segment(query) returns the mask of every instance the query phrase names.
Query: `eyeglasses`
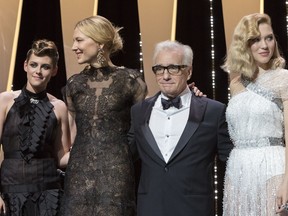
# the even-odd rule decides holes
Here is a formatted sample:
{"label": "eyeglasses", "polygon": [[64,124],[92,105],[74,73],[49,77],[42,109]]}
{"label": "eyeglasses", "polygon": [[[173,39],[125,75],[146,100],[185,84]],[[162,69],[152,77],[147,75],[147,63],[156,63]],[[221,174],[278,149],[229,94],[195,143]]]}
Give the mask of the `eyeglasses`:
{"label": "eyeglasses", "polygon": [[185,65],[176,65],[170,64],[172,65],[164,66],[160,65],[156,65],[152,67],[152,72],[153,70],[154,74],[159,76],[164,74],[165,70],[166,69],[170,75],[181,75],[181,70],[189,66]]}

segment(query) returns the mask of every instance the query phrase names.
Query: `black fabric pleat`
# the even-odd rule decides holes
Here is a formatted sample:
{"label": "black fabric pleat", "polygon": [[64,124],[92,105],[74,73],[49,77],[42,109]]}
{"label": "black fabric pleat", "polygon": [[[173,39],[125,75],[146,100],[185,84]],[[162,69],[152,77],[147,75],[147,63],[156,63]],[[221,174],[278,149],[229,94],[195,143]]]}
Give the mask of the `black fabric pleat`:
{"label": "black fabric pleat", "polygon": [[46,91],[36,94],[34,94],[26,90],[26,88],[24,87],[19,97],[15,99],[15,103],[20,114],[20,117],[22,121],[19,125],[20,139],[20,148],[21,154],[24,160],[28,162],[37,152],[40,145],[43,140],[44,136],[50,116],[53,112],[53,105],[50,103],[46,93]]}

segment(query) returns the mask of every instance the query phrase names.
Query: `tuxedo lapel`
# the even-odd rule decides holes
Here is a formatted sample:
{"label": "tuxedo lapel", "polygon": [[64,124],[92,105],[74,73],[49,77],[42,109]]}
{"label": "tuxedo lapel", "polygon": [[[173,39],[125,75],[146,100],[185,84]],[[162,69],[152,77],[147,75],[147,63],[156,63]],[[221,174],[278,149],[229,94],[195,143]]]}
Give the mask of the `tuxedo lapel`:
{"label": "tuxedo lapel", "polygon": [[207,102],[196,97],[192,94],[191,98],[190,111],[189,117],[187,123],[181,136],[176,146],[174,151],[171,156],[169,160],[170,161],[185,147],[188,142],[195,132],[203,118]]}
{"label": "tuxedo lapel", "polygon": [[143,136],[146,142],[153,150],[156,155],[164,161],[165,161],[158,146],[154,137],[149,127],[149,120],[151,115],[152,109],[155,103],[155,102],[160,94],[160,92],[155,95],[155,96],[144,102],[143,103],[144,117],[143,115],[144,121],[142,126],[141,124],[141,128],[143,135]]}
{"label": "tuxedo lapel", "polygon": [[147,123],[141,127],[141,129],[143,133],[146,143],[150,144],[149,145],[153,150],[156,155],[164,161],[165,161],[161,152],[151,131],[149,127],[148,123]]}

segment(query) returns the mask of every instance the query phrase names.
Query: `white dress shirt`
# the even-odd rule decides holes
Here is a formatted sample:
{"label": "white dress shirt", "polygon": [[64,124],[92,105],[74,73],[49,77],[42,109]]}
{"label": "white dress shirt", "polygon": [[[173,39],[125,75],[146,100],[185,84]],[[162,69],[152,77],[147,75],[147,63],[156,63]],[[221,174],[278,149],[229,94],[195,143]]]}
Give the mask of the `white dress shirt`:
{"label": "white dress shirt", "polygon": [[190,108],[191,98],[191,94],[192,94],[190,90],[187,85],[187,88],[180,94],[181,100],[181,105],[180,109],[174,108],[176,107],[171,107],[164,111],[161,102],[161,98],[168,99],[161,93],[157,99],[153,108],[152,111],[149,123],[149,126],[166,163],[167,163],[171,156],[183,132],[185,127],[188,120]]}

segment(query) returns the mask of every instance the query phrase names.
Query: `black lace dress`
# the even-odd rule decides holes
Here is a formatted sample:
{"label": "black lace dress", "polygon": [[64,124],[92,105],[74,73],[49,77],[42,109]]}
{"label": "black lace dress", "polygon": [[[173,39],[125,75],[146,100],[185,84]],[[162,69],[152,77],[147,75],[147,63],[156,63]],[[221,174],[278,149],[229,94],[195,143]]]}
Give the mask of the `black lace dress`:
{"label": "black lace dress", "polygon": [[142,74],[134,70],[116,67],[118,68],[107,67],[98,69],[88,67],[79,74],[74,75],[69,79],[65,89],[66,100],[69,110],[76,113],[77,135],[70,156],[65,176],[63,205],[61,208],[61,215],[70,216],[131,216],[135,215],[135,189],[133,164],[128,146],[127,135],[130,125],[130,107],[139,100],[143,100],[146,94],[146,86],[142,79]]}
{"label": "black lace dress", "polygon": [[56,136],[57,120],[53,110],[53,106],[49,101],[46,92],[42,92],[38,94],[34,94],[23,88],[21,94],[16,98],[14,103],[9,111],[4,124],[2,136],[2,140],[4,155],[4,159],[1,165],[1,189],[7,210],[7,216],[56,216],[59,209],[61,191],[60,190],[60,181],[56,165],[56,157],[52,154],[55,152],[53,144]]}

